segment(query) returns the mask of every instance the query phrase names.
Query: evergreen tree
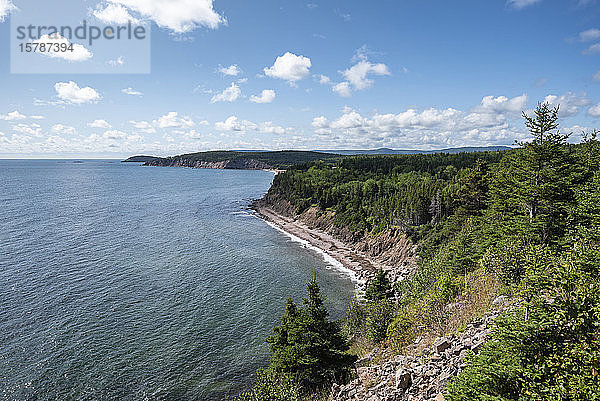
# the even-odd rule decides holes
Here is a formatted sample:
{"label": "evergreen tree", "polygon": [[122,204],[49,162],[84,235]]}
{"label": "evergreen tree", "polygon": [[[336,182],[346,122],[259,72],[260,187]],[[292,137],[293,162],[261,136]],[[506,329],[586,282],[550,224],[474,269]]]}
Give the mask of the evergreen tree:
{"label": "evergreen tree", "polygon": [[490,177],[488,164],[479,158],[473,167],[464,169],[454,182],[448,189],[450,192],[451,205],[457,215],[475,216],[480,215],[487,205],[488,200],[489,182]]}
{"label": "evergreen tree", "polygon": [[304,299],[302,308],[298,308],[292,301],[288,300],[285,313],[280,326],[274,328],[274,335],[267,338],[272,354],[271,363],[269,369],[276,373],[289,374],[293,376],[306,391],[321,388],[335,381],[346,381],[356,357],[347,353],[349,346],[341,331],[339,324],[328,320],[328,314],[317,282],[313,280],[307,284],[308,296]]}
{"label": "evergreen tree", "polygon": [[494,199],[493,209],[503,217],[510,216],[513,220],[512,228],[542,242],[550,242],[560,236],[564,231],[568,209],[573,200],[573,185],[577,176],[577,165],[573,154],[567,142],[569,134],[561,134],[558,130],[558,107],[552,108],[546,103],[538,105],[532,117],[522,113],[533,139],[529,142],[519,142],[521,148],[503,160],[491,191]]}
{"label": "evergreen tree", "polygon": [[376,274],[376,275],[369,283],[365,292],[365,298],[370,301],[376,301],[391,298],[393,297],[393,291],[392,286],[385,272],[381,269],[379,269]]}

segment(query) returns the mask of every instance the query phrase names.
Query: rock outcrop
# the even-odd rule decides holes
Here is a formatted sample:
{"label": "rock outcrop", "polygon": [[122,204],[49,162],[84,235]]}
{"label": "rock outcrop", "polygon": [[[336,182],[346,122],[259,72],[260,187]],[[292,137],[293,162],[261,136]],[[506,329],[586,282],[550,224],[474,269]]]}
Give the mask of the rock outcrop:
{"label": "rock outcrop", "polygon": [[503,311],[510,307],[503,296],[493,302],[495,309],[469,324],[458,334],[437,338],[432,344],[423,338],[418,338],[411,346],[407,347],[405,354],[393,356],[384,350],[383,361],[368,367],[370,356],[364,357],[356,363],[356,378],[345,386],[333,385],[330,401],[444,401],[443,393],[448,383],[466,367],[466,357],[470,352],[478,353],[485,342],[489,340],[492,321]]}

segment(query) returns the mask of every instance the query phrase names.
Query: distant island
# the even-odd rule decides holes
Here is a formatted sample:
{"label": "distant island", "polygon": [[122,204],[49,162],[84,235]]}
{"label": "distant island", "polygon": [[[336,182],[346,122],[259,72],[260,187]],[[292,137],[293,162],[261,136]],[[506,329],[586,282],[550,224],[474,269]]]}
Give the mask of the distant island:
{"label": "distant island", "polygon": [[122,162],[142,162],[144,166],[180,167],[225,169],[277,170],[284,170],[294,165],[319,161],[330,163],[334,163],[345,157],[351,156],[428,154],[447,153],[447,154],[503,151],[513,149],[506,146],[491,146],[487,147],[471,147],[451,148],[439,150],[399,150],[384,148],[368,150],[297,151],[293,150],[273,151],[246,151],[242,150],[232,151],[211,151],[186,154],[169,157],[160,157],[139,155],[130,157]]}

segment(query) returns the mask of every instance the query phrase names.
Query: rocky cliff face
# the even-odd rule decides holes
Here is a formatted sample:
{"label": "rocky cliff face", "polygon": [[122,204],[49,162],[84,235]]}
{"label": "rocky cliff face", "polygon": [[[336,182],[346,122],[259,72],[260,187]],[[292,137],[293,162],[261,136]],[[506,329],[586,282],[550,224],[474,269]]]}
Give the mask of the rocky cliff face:
{"label": "rocky cliff face", "polygon": [[185,158],[161,158],[145,162],[144,166],[182,167],[197,168],[220,169],[248,169],[255,170],[272,169],[271,166],[261,161],[249,158],[235,159],[213,162],[201,161]]}
{"label": "rocky cliff face", "polygon": [[293,206],[284,199],[267,194],[265,197],[255,202],[255,208],[267,208],[278,214],[302,223],[309,228],[319,230],[332,236],[342,242],[357,255],[356,259],[359,266],[353,268],[361,279],[367,280],[374,276],[377,269],[383,269],[393,283],[401,280],[414,271],[417,259],[416,247],[402,231],[394,229],[388,230],[378,235],[374,236],[367,233],[359,233],[353,232],[344,227],[340,227],[334,224],[334,212],[321,210],[316,207],[312,207],[300,214],[296,214]]}

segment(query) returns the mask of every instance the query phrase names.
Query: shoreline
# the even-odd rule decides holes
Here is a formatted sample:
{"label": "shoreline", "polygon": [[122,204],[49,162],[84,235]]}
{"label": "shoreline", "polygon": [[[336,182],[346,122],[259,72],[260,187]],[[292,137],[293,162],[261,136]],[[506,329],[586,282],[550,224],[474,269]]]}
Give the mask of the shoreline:
{"label": "shoreline", "polygon": [[277,213],[270,208],[264,206],[260,206],[255,203],[250,206],[254,215],[264,221],[269,225],[289,237],[294,241],[299,243],[321,255],[325,261],[340,271],[349,276],[355,285],[356,292],[359,296],[363,294],[366,286],[367,281],[373,274],[379,265],[373,261],[368,259],[354,251],[346,244],[329,234],[320,230],[310,228],[303,223]]}

